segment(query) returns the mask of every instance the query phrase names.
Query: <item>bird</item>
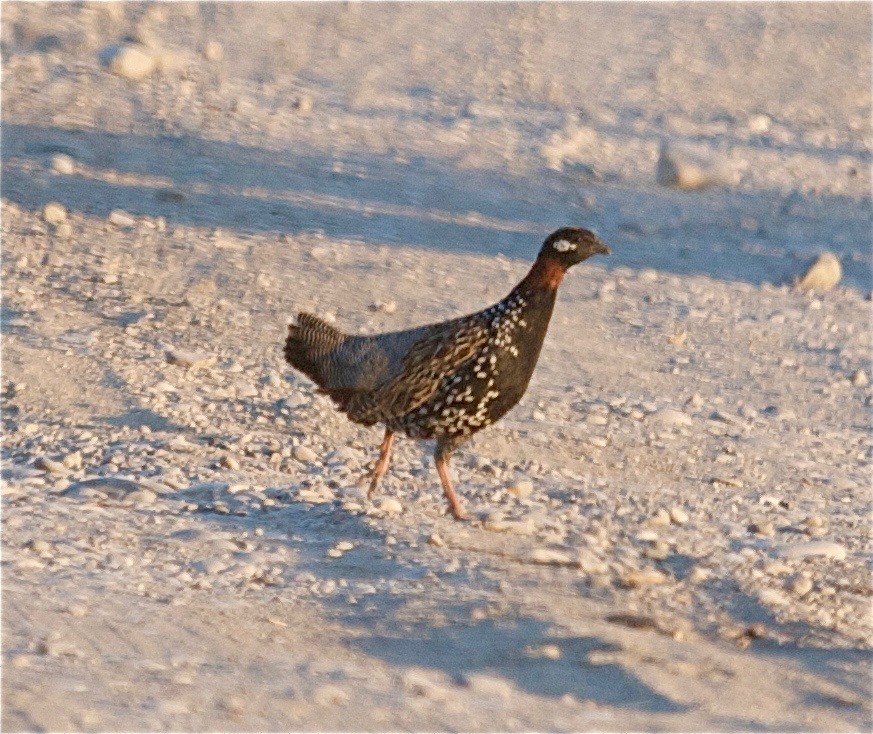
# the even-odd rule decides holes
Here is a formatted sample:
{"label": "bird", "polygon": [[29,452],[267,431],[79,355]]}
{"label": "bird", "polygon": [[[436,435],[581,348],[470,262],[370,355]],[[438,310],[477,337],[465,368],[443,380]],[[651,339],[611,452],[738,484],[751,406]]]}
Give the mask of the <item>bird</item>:
{"label": "bird", "polygon": [[284,357],[293,368],[310,378],[352,422],[365,426],[384,425],[384,436],[375,465],[370,473],[368,497],[372,498],[389,466],[392,445],[397,432],[417,440],[435,440],[434,461],[450,511],[456,520],[469,519],[449,476],[449,461],[453,452],[473,435],[497,421],[519,402],[526,390],[538,360],[563,276],[573,266],[596,254],[610,255],[610,249],[592,231],[579,227],[562,227],[547,236],[529,272],[504,299],[478,312],[439,323],[374,335],[350,335],[310,313],[299,312],[295,323],[289,323],[284,348]]}

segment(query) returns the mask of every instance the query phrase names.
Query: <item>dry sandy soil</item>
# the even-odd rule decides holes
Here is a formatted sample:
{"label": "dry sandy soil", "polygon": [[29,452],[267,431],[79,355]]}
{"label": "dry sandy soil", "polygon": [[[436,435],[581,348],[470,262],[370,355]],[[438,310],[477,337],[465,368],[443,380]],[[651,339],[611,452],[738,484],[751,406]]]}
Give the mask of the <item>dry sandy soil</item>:
{"label": "dry sandy soil", "polygon": [[[3,730],[840,730],[870,730],[870,167],[870,4],[222,5],[2,4],[3,464]],[[360,485],[381,436],[350,424],[281,360],[288,316],[312,309],[355,333],[397,329],[475,310],[501,298],[524,273],[546,232],[566,223],[595,227],[615,253],[575,269],[565,281],[537,373],[521,406],[458,453],[453,468],[474,521],[459,524],[447,517],[427,446],[402,439],[379,499],[368,502]],[[688,191],[657,184],[656,168],[662,142],[711,172],[714,186]],[[839,256],[844,280],[824,293],[789,285],[821,249]],[[132,43],[138,57],[121,64],[118,46]]]}

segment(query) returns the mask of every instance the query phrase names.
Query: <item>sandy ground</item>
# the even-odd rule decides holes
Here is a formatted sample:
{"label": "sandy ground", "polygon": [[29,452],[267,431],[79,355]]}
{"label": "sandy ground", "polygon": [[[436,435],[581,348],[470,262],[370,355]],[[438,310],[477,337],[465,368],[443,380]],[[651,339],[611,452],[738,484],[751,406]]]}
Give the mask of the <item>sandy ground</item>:
{"label": "sandy ground", "polygon": [[[870,168],[869,5],[458,5],[2,4],[3,466],[3,726],[4,730],[866,730],[870,728]],[[545,233],[565,223],[595,227],[615,254],[575,269],[564,283],[537,373],[521,406],[458,453],[453,468],[474,521],[458,524],[447,516],[427,446],[401,440],[379,499],[368,503],[360,487],[381,435],[350,424],[281,361],[285,322],[298,310],[315,310],[355,333],[395,329],[472,311],[501,298],[525,272]],[[697,192],[659,186],[654,172],[663,141],[718,171],[716,185]],[[844,280],[826,293],[803,292],[788,285],[821,249],[839,255]],[[136,39],[157,68],[138,82],[112,73],[107,65],[125,38]]]}

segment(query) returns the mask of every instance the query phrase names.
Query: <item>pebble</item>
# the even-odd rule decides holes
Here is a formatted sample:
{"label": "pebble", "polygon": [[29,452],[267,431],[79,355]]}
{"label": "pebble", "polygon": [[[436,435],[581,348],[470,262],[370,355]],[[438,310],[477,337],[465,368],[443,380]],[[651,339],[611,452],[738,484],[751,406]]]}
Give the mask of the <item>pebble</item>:
{"label": "pebble", "polygon": [[750,116],[747,122],[747,127],[750,132],[754,134],[763,134],[769,131],[772,125],[772,119],[767,115],[762,113],[758,113]]}
{"label": "pebble", "polygon": [[850,379],[852,385],[856,387],[861,387],[869,385],[869,379],[866,372],[862,368],[853,373]]}
{"label": "pebble", "polygon": [[688,579],[691,583],[696,584],[704,582],[712,578],[713,574],[711,570],[700,566],[695,566],[689,574]]}
{"label": "pebble", "polygon": [[48,457],[40,457],[35,462],[36,469],[37,468],[52,474],[65,474],[68,472],[68,468],[62,462],[47,458]]}
{"label": "pebble", "polygon": [[341,552],[346,552],[351,550],[355,547],[353,542],[346,540],[337,542],[334,547]]}
{"label": "pebble", "polygon": [[75,169],[75,163],[72,157],[63,153],[59,153],[52,156],[50,166],[52,171],[59,174],[66,175],[70,175],[74,173]]}
{"label": "pebble", "polygon": [[774,523],[767,521],[755,521],[750,524],[749,529],[751,532],[764,537],[773,537],[776,531]]}
{"label": "pebble", "polygon": [[127,495],[127,500],[137,506],[145,506],[153,504],[157,498],[157,494],[149,489],[143,488],[135,490]]}
{"label": "pebble", "polygon": [[685,427],[693,425],[693,419],[682,411],[670,408],[666,408],[657,411],[652,415],[652,419],[663,426],[672,427]]}
{"label": "pebble", "polygon": [[543,644],[539,645],[529,646],[525,648],[524,652],[527,657],[534,658],[543,658],[553,660],[557,660],[561,658],[562,654],[560,647],[554,644]]}
{"label": "pebble", "polygon": [[335,498],[334,494],[328,487],[321,487],[317,489],[305,488],[300,490],[297,494],[297,500],[303,502],[314,504],[321,504],[333,502]]}
{"label": "pebble", "polygon": [[669,144],[665,141],[661,145],[656,170],[656,180],[661,185],[686,190],[698,190],[721,184],[727,183],[728,175],[722,163],[717,156],[702,153],[692,149]]}
{"label": "pebble", "polygon": [[798,596],[804,596],[810,592],[813,588],[813,581],[807,576],[803,575],[799,575],[791,582],[791,592]]}
{"label": "pebble", "polygon": [[840,282],[842,275],[842,268],[839,258],[831,252],[822,252],[802,277],[797,280],[797,286],[806,290],[827,291],[833,288]]}
{"label": "pebble", "polygon": [[349,697],[346,691],[340,687],[334,684],[325,684],[318,687],[312,694],[312,698],[315,703],[320,706],[326,707],[347,704]]}
{"label": "pebble", "polygon": [[380,510],[387,515],[397,515],[403,512],[404,508],[401,502],[395,498],[391,497],[383,499],[379,505]]}
{"label": "pebble", "polygon": [[669,511],[670,518],[672,522],[678,525],[682,525],[688,522],[689,518],[689,514],[682,508],[677,506],[675,507],[671,507]]}
{"label": "pebble", "polygon": [[229,455],[222,458],[222,466],[227,469],[232,471],[236,471],[240,469],[240,462],[234,457]]}
{"label": "pebble", "polygon": [[665,560],[670,554],[670,547],[665,541],[657,541],[649,547],[644,550],[643,555],[646,558],[653,560]]}
{"label": "pebble", "polygon": [[127,43],[111,49],[106,54],[108,70],[119,77],[134,81],[143,80],[152,74],[157,68],[157,60],[147,47],[134,43]]}
{"label": "pebble", "polygon": [[663,573],[654,569],[647,569],[649,570],[632,571],[625,573],[622,579],[624,585],[630,588],[638,588],[650,585],[657,585],[662,584],[667,581],[667,576]]}
{"label": "pebble", "polygon": [[563,551],[542,547],[538,548],[534,548],[528,555],[528,561],[535,564],[546,565],[576,565],[569,553]]}
{"label": "pebble", "polygon": [[224,56],[224,50],[222,44],[213,40],[206,43],[203,49],[203,55],[206,60],[212,62],[217,62],[222,60]]}
{"label": "pebble", "polygon": [[529,479],[522,479],[507,487],[507,491],[511,494],[517,497],[522,498],[529,496],[533,491],[534,487],[533,482]]}
{"label": "pebble", "polygon": [[314,104],[314,100],[312,96],[308,94],[300,94],[294,103],[294,108],[298,113],[307,114],[313,110]]}
{"label": "pebble", "polygon": [[789,560],[801,560],[816,557],[823,557],[834,560],[844,560],[847,555],[845,547],[838,543],[833,541],[808,541],[799,543],[783,545],[776,549],[776,552],[779,557]]}
{"label": "pebble", "polygon": [[47,203],[43,208],[42,215],[43,220],[49,224],[57,225],[63,222],[67,219],[67,211],[62,205],[56,202]]}
{"label": "pebble", "polygon": [[312,463],[318,460],[319,456],[314,450],[304,445],[300,445],[293,448],[292,455],[294,459],[303,463]]}
{"label": "pebble", "polygon": [[68,239],[72,236],[73,232],[72,227],[68,222],[62,222],[56,226],[54,234],[57,238],[62,239]]}
{"label": "pebble", "polygon": [[41,539],[34,539],[27,543],[28,548],[39,555],[48,556],[52,554],[53,548],[51,544]]}
{"label": "pebble", "polygon": [[449,691],[446,686],[433,679],[432,674],[413,669],[403,673],[402,682],[405,689],[411,694],[432,700],[441,701],[449,698]]}
{"label": "pebble", "polygon": [[445,543],[444,539],[437,533],[432,533],[428,539],[428,543],[436,547],[444,547]]}
{"label": "pebble", "polygon": [[648,521],[650,526],[659,527],[668,526],[671,522],[671,515],[665,508],[659,508]]}
{"label": "pebble", "polygon": [[585,550],[581,550],[577,556],[577,564],[580,570],[591,575],[598,575],[607,573],[608,567],[606,563],[592,552]]}
{"label": "pebble", "polygon": [[182,349],[172,348],[165,351],[165,358],[168,363],[190,369],[203,368],[213,365],[216,361],[216,357],[204,353],[189,351]]}
{"label": "pebble", "polygon": [[131,228],[135,226],[136,222],[135,218],[124,210],[119,209],[115,209],[110,212],[108,219],[109,223],[122,228]]}
{"label": "pebble", "polygon": [[78,470],[82,468],[83,464],[83,457],[81,451],[76,451],[64,456],[61,461],[64,466],[71,470]]}
{"label": "pebble", "polygon": [[503,678],[479,673],[466,673],[463,678],[465,685],[473,692],[480,695],[497,697],[505,699],[513,697],[515,693],[515,688],[510,682]]}
{"label": "pebble", "polygon": [[776,589],[766,588],[759,592],[758,597],[762,604],[770,606],[785,606],[790,604],[790,599],[783,592]]}

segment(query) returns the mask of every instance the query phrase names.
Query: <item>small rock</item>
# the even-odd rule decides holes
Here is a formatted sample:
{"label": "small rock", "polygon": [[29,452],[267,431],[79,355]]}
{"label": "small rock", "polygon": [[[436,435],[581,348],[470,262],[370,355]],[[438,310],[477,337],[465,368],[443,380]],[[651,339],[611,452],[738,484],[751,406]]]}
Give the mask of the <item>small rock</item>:
{"label": "small rock", "polygon": [[397,515],[402,513],[404,509],[400,501],[392,497],[384,498],[379,506],[380,510],[387,515]]}
{"label": "small rock", "polygon": [[347,704],[349,697],[345,690],[334,684],[324,684],[316,689],[313,693],[312,698],[315,703],[320,706],[333,706]]}
{"label": "small rock", "polygon": [[83,464],[83,457],[81,451],[76,451],[64,456],[61,461],[64,466],[71,470],[78,470],[82,468]]}
{"label": "small rock", "polygon": [[294,459],[303,463],[312,463],[317,461],[319,457],[317,453],[312,449],[304,445],[301,445],[294,447],[292,454]]}
{"label": "small rock", "polygon": [[313,109],[314,105],[314,101],[312,96],[308,94],[302,94],[294,101],[294,107],[300,114],[309,114]]}
{"label": "small rock", "polygon": [[354,543],[350,541],[345,540],[337,542],[334,547],[341,552],[346,552],[352,550],[354,547]]}
{"label": "small rock", "polygon": [[766,537],[773,537],[776,531],[774,523],[767,521],[755,521],[750,524],[749,528],[750,532]]}
{"label": "small rock", "polygon": [[63,222],[67,219],[67,211],[62,205],[56,202],[47,203],[43,208],[42,213],[43,220],[49,224],[57,225]]}
{"label": "small rock", "polygon": [[343,552],[336,548],[330,548],[326,553],[327,557],[332,558],[339,558],[343,556]]}
{"label": "small rock", "polygon": [[123,210],[119,209],[115,209],[110,212],[108,219],[108,222],[118,227],[127,228],[131,228],[135,226],[136,222],[135,218],[131,215]]}
{"label": "small rock", "polygon": [[762,603],[769,606],[785,606],[790,604],[790,599],[782,592],[776,589],[766,588],[759,592],[758,597],[761,602]]}
{"label": "small rock", "polygon": [[659,561],[664,560],[670,555],[670,547],[665,541],[657,541],[649,547],[644,550],[643,555],[646,558]]}
{"label": "small rock", "polygon": [[37,654],[53,657],[59,657],[63,656],[72,657],[79,657],[80,651],[76,648],[74,644],[59,637],[50,637],[37,644]]}
{"label": "small rock", "polygon": [[608,565],[601,558],[597,557],[594,553],[587,550],[581,550],[577,557],[577,564],[580,570],[588,574],[593,576],[607,573],[608,569]]}
{"label": "small rock", "polygon": [[751,115],[748,120],[747,125],[749,131],[754,134],[763,134],[769,131],[772,125],[772,120],[768,115],[759,113]]}
{"label": "small rock", "polygon": [[681,507],[676,506],[670,508],[669,513],[671,519],[674,524],[681,525],[687,523],[689,519],[689,514]]}
{"label": "small rock", "polygon": [[802,597],[809,593],[813,588],[813,581],[808,576],[802,575],[798,575],[793,581],[790,588],[795,595]]}
{"label": "small rock", "polygon": [[851,379],[851,384],[856,387],[861,387],[869,385],[869,380],[867,374],[864,370],[860,369],[852,374]]}
{"label": "small rock", "polygon": [[49,543],[40,539],[35,539],[27,542],[27,547],[35,553],[42,556],[48,556],[52,554],[53,546]]}
{"label": "small rock", "polygon": [[847,555],[845,547],[840,544],[833,541],[808,541],[799,543],[784,545],[776,549],[776,552],[779,557],[790,560],[801,560],[816,557],[823,557],[835,560],[844,560]]}
{"label": "small rock", "polygon": [[648,570],[633,571],[626,573],[622,578],[624,585],[630,588],[638,588],[650,585],[657,585],[662,584],[667,581],[667,576],[663,573],[654,569],[646,569]]}
{"label": "small rock", "polygon": [[656,171],[656,179],[659,184],[684,190],[696,190],[727,183],[728,176],[722,162],[714,155],[672,145],[668,145],[666,141],[661,144]]}
{"label": "small rock", "polygon": [[669,408],[665,408],[657,411],[651,416],[654,421],[664,426],[671,427],[685,427],[693,425],[693,419],[689,416],[681,411]]}
{"label": "small rock", "polygon": [[543,658],[553,660],[557,660],[561,658],[562,653],[560,647],[554,644],[541,644],[543,645],[530,646],[526,647],[524,651],[527,657],[536,658]]}
{"label": "small rock", "polygon": [[216,361],[216,357],[207,354],[173,348],[166,350],[165,357],[167,362],[176,365],[190,369],[203,368],[213,365]]}
{"label": "small rock", "polygon": [[72,157],[63,153],[59,153],[52,156],[50,165],[52,171],[59,174],[66,175],[72,175],[75,171],[75,163]]}
{"label": "small rock", "polygon": [[123,78],[134,81],[143,80],[152,74],[157,68],[157,60],[148,48],[143,45],[134,43],[128,43],[108,50],[105,55],[107,66],[110,72]]}
{"label": "small rock", "polygon": [[137,506],[147,506],[153,504],[157,498],[157,494],[149,489],[142,488],[132,492],[127,495],[127,500]]}
{"label": "small rock", "polygon": [[54,234],[57,238],[62,239],[68,239],[72,236],[73,232],[72,227],[68,222],[62,222],[56,226]]}
{"label": "small rock", "polygon": [[669,512],[663,508],[659,508],[648,521],[650,526],[657,527],[661,527],[668,526],[671,522],[671,517]]}
{"label": "small rock", "polygon": [[444,539],[438,533],[433,533],[428,539],[428,543],[436,547],[444,547],[445,543]]}
{"label": "small rock", "polygon": [[469,673],[464,675],[463,679],[466,686],[472,691],[480,695],[497,697],[507,699],[513,697],[515,690],[512,684],[505,679],[484,674],[473,673]]}
{"label": "small rock", "polygon": [[533,491],[534,487],[533,482],[529,479],[522,479],[507,487],[507,491],[517,497],[522,498],[529,496]]}
{"label": "small rock", "polygon": [[222,44],[213,40],[206,43],[203,49],[203,55],[206,60],[212,62],[217,62],[222,60],[224,56],[224,50]]}
{"label": "small rock", "polygon": [[802,277],[798,279],[796,283],[798,287],[808,290],[827,291],[833,288],[840,282],[842,275],[842,269],[839,258],[831,252],[823,252],[816,260]]}
{"label": "small rock", "polygon": [[222,458],[222,466],[227,469],[232,471],[236,471],[240,469],[240,462],[234,457],[229,455]]}
{"label": "small rock", "polygon": [[540,547],[532,550],[528,556],[528,561],[535,564],[546,565],[576,565],[570,555],[563,551]]}
{"label": "small rock", "polygon": [[68,468],[61,462],[50,459],[46,457],[40,457],[35,462],[36,469],[37,468],[52,474],[65,474],[68,472]]}
{"label": "small rock", "polygon": [[711,570],[700,566],[695,566],[689,574],[688,579],[690,582],[696,584],[704,582],[710,579],[713,575]]}
{"label": "small rock", "polygon": [[405,689],[410,693],[414,695],[433,700],[440,701],[445,700],[449,695],[449,691],[446,686],[435,680],[432,673],[412,669],[403,673],[402,680]]}

